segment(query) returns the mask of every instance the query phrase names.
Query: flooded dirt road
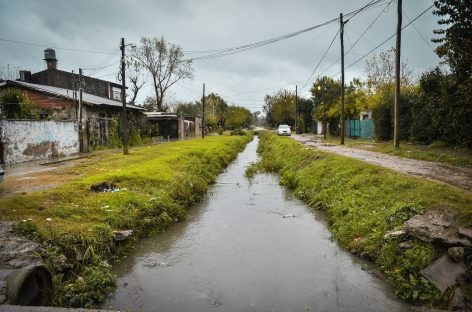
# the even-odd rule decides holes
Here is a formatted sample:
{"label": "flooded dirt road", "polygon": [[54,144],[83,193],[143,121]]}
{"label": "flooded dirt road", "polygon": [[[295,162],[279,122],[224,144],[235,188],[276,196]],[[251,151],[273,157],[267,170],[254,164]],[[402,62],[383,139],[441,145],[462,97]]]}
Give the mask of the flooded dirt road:
{"label": "flooded dirt road", "polygon": [[255,139],[221,175],[204,202],[191,210],[189,220],[172,226],[167,232],[141,241],[131,255],[114,265],[114,270],[118,275],[118,289],[103,306],[122,310],[129,308],[133,311],[409,311],[408,307],[394,298],[386,284],[362,268],[364,263],[339,248],[330,238],[330,234],[322,218],[280,186],[275,175],[257,174],[251,184],[244,176],[244,171],[250,162],[256,161],[257,138]]}
{"label": "flooded dirt road", "polygon": [[438,162],[413,159],[364,150],[343,146],[333,145],[324,143],[314,135],[308,134],[293,134],[292,138],[306,145],[330,152],[361,160],[370,163],[400,172],[431,180],[448,184],[467,190],[472,191],[472,168],[454,166]]}

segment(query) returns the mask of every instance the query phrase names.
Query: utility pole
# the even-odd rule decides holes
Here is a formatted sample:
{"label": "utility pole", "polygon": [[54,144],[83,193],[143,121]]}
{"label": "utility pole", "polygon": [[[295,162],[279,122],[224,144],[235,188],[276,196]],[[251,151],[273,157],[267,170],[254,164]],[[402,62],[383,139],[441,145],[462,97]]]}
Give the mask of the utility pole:
{"label": "utility pole", "polygon": [[395,61],[396,59],[395,70],[395,91],[394,114],[394,148],[399,148],[400,142],[400,128],[399,130],[400,116],[399,108],[400,104],[400,75],[401,77],[400,68],[401,41],[402,14],[402,0],[397,0],[397,19],[396,42],[396,54]]}
{"label": "utility pole", "polygon": [[287,92],[288,91],[284,90],[285,91],[284,100],[284,124],[285,122],[288,123],[287,118],[288,120],[287,115]]}
{"label": "utility pole", "polygon": [[327,137],[327,107],[326,100],[325,100],[327,88],[326,83],[326,76],[323,76],[323,92],[322,97],[323,105],[324,125],[323,130],[324,138],[326,141]]}
{"label": "utility pole", "polygon": [[121,69],[122,89],[121,93],[122,103],[122,125],[123,135],[122,139],[123,147],[123,154],[125,155],[129,154],[128,149],[128,123],[127,119],[126,100],[126,90],[125,67],[125,45],[124,38],[121,38],[121,47],[120,45],[121,53]]}
{"label": "utility pole", "polygon": [[298,122],[298,95],[297,86],[296,84],[295,95],[295,106],[296,112],[295,117],[296,115],[295,124],[295,133],[297,133],[298,125],[299,127]]}
{"label": "utility pole", "polygon": [[344,72],[344,42],[343,38],[344,32],[344,28],[343,15],[344,14],[340,13],[340,29],[341,51],[341,134],[341,139],[340,144],[344,146],[344,118],[345,120],[344,111],[344,79],[345,81]]}
{"label": "utility pole", "polygon": [[83,128],[82,117],[82,106],[83,108],[82,101],[83,86],[82,77],[82,70],[83,69],[79,68],[79,101],[78,116],[78,120],[79,140],[79,150],[80,152],[84,152],[84,146],[83,142],[84,138]]}
{"label": "utility pole", "polygon": [[202,139],[204,139],[205,135],[205,83],[203,83],[203,90],[202,107]]}

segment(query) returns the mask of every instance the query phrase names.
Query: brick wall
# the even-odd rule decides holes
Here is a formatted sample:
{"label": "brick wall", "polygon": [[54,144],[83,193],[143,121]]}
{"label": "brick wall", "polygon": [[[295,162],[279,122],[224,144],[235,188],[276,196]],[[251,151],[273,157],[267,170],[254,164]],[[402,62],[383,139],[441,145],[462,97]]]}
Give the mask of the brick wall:
{"label": "brick wall", "polygon": [[0,153],[3,162],[7,164],[27,161],[44,159],[55,156],[68,156],[79,152],[78,129],[76,122],[72,121],[32,120],[2,120],[0,123]]}

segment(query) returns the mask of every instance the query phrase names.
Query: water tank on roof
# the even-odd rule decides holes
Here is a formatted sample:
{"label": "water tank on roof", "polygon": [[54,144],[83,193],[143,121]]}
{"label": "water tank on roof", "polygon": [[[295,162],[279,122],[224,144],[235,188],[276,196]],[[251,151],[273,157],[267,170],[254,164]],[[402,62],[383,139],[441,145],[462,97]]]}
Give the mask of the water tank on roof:
{"label": "water tank on roof", "polygon": [[50,48],[48,48],[44,50],[44,60],[49,61],[47,60],[52,60],[57,61],[55,53],[55,50]]}

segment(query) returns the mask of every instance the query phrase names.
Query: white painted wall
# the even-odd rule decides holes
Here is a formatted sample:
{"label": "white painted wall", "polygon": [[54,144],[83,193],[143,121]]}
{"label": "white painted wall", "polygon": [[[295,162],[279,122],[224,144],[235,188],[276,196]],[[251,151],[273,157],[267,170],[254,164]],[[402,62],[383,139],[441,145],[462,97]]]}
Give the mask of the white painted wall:
{"label": "white painted wall", "polygon": [[76,122],[72,121],[34,120],[2,120],[0,123],[0,140],[3,144],[3,157],[6,164],[20,162],[44,159],[54,156],[68,156],[79,152],[78,130]]}

